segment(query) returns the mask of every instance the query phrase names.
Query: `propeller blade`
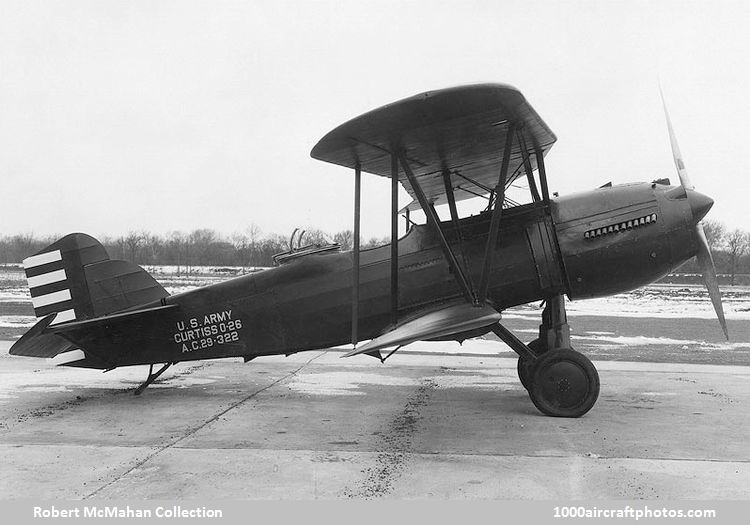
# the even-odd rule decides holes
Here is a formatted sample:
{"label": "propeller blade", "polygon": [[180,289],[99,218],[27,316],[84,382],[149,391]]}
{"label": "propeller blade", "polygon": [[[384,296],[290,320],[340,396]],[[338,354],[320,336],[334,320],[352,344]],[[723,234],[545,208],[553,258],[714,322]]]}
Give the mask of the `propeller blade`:
{"label": "propeller blade", "polygon": [[714,264],[702,224],[696,224],[696,235],[699,241],[699,250],[697,254],[697,260],[702,272],[703,278],[715,311],[720,323],[726,339],[729,340],[729,336],[723,309],[719,287]]}
{"label": "propeller blade", "polygon": [[660,93],[667,124],[670,142],[674,161],[681,184],[685,189],[695,189],[686,171],[684,163],[671,122],[662,90],[660,85],[659,87]]}
{"label": "propeller blade", "polygon": [[[697,261],[700,267],[704,282],[726,339],[729,340],[728,331],[722,304],[715,267],[702,224],[698,222],[695,227],[695,232],[698,243]],[[668,112],[661,85],[659,85],[659,89],[667,124],[672,154],[681,184],[684,190],[694,190],[694,186],[688,176]],[[699,221],[705,214],[714,202],[698,193],[691,193],[692,197],[691,208],[695,220]]]}

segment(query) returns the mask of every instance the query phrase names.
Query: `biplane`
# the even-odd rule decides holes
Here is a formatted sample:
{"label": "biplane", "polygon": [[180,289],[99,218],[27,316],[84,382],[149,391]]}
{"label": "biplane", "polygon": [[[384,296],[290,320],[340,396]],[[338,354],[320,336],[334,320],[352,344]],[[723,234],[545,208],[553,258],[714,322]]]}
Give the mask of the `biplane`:
{"label": "biplane", "polygon": [[[573,349],[564,301],[621,293],[652,283],[696,255],[724,334],[726,327],[714,266],[700,222],[714,202],[695,190],[688,178],[667,113],[668,128],[680,185],[671,185],[667,179],[603,187],[566,196],[550,196],[544,159],[557,138],[517,89],[501,84],[480,84],[426,92],[370,111],[331,130],[312,148],[311,157],[351,169],[354,177],[354,232],[351,252],[334,245],[296,246],[278,257],[276,267],[172,296],[144,270],[131,262],[110,259],[100,242],[82,233],[70,234],[23,261],[38,322],[10,348],[13,355],[51,358],[56,364],[107,370],[130,365],[150,365],[147,379],[135,390],[138,395],[171,365],[183,361],[235,357],[249,361],[257,357],[352,345],[345,356],[364,354],[383,360],[407,344],[421,340],[463,340],[492,332],[518,354],[518,375],[536,408],[550,416],[579,417],[596,403],[600,386],[597,370],[586,356]],[[371,249],[360,249],[361,174],[365,173],[391,179],[391,243]],[[543,300],[539,337],[526,344],[504,326],[501,313],[507,308]],[[460,217],[457,202],[472,198],[486,200],[482,213]],[[522,205],[508,198],[508,188],[518,180],[528,188],[528,202]],[[414,200],[403,209],[397,204],[400,185]],[[415,209],[423,211],[426,221],[418,225],[409,216]],[[400,217],[408,219],[408,231],[399,238]],[[446,205],[449,218],[441,220],[435,207]]]}

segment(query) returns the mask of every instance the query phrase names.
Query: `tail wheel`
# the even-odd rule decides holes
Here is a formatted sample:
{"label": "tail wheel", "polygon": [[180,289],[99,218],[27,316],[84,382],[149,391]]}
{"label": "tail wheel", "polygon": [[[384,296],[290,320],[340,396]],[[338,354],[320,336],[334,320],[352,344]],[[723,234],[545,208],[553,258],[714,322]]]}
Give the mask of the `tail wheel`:
{"label": "tail wheel", "polygon": [[580,417],[589,411],[595,404],[599,394],[600,384],[598,373],[592,362],[584,355],[574,350],[568,349],[559,349],[546,352],[538,359],[532,370],[530,396],[533,403],[540,411],[546,415],[557,417]]}
{"label": "tail wheel", "polygon": [[[533,363],[522,356],[519,356],[517,366],[517,371],[519,379],[521,383],[527,391],[530,391],[532,379],[533,367]],[[539,356],[548,350],[542,343],[541,340],[537,338],[526,345],[538,356]]]}

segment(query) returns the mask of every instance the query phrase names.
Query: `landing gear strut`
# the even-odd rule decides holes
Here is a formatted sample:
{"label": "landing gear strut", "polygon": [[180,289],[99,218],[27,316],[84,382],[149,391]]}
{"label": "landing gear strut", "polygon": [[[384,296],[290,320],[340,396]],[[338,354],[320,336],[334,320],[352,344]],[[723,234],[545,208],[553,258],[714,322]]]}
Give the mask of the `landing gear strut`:
{"label": "landing gear strut", "polygon": [[134,392],[134,395],[139,395],[151,384],[164,372],[174,363],[167,363],[155,373],[153,373],[153,364],[150,365],[149,374],[145,382],[138,387]]}
{"label": "landing gear strut", "polygon": [[519,354],[517,369],[520,381],[527,391],[534,405],[544,414],[557,417],[580,417],[592,408],[598,397],[600,385],[598,374],[594,366],[587,357],[573,349],[570,343],[570,333],[565,310],[564,297],[560,295],[548,299],[542,314],[542,323],[539,328],[539,337],[525,346],[506,329],[500,325],[493,331]]}
{"label": "landing gear strut", "polygon": [[[569,325],[568,326],[563,296],[559,295],[546,300],[542,315],[542,323],[539,327],[539,337],[526,345],[538,358],[550,349],[571,349]],[[517,367],[520,382],[531,393],[530,387],[533,376],[533,366],[536,361],[520,354]]]}
{"label": "landing gear strut", "polygon": [[540,356],[547,351],[547,347],[542,344],[540,339],[535,339],[527,345],[532,352],[537,355],[537,360],[532,360],[520,355],[519,356],[517,364],[517,371],[520,381],[526,390],[529,391],[531,386],[533,370],[533,366]]}

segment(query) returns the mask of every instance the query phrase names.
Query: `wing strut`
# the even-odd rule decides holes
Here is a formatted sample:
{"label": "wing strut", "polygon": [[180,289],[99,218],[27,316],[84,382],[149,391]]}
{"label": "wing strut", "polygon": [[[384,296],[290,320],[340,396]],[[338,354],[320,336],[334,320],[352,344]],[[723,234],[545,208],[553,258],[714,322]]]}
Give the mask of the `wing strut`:
{"label": "wing strut", "polygon": [[399,184],[398,173],[399,169],[398,164],[398,159],[394,153],[391,156],[391,273],[391,322],[395,325],[398,320],[398,221],[399,217],[398,212],[398,192]]}
{"label": "wing strut", "polygon": [[356,346],[358,342],[359,297],[360,269],[360,222],[361,200],[361,165],[358,161],[355,166],[355,181],[354,188],[355,192],[354,199],[354,220],[353,243],[353,252],[352,256],[353,272],[352,277],[353,281],[352,292],[352,344]]}
{"label": "wing strut", "polygon": [[502,206],[504,201],[505,185],[512,149],[515,127],[514,123],[510,123],[508,131],[506,135],[506,140],[499,178],[495,190],[494,207],[491,219],[489,235],[486,243],[484,261],[478,293],[478,302],[481,304],[485,303],[489,281],[489,275],[492,263],[493,255],[495,251],[502,211]]}
{"label": "wing strut", "polygon": [[402,150],[399,154],[400,162],[424,213],[428,217],[427,224],[431,225],[440,243],[440,245],[451,269],[467,301],[476,303],[475,297],[464,273],[459,263],[450,247],[440,226],[440,221],[436,214],[433,206],[427,199],[416,177],[410,167]]}
{"label": "wing strut", "polygon": [[452,221],[457,237],[460,237],[458,213],[456,205],[455,196],[453,191],[450,173],[448,169],[444,168],[442,174],[445,189],[450,211]]}
{"label": "wing strut", "polygon": [[541,200],[533,175],[533,170],[523,134],[522,129],[517,130],[517,138],[521,151],[524,167],[527,177],[529,188],[533,201],[537,202]]}
{"label": "wing strut", "polygon": [[546,170],[544,162],[544,151],[540,148],[535,148],[539,176],[542,193],[542,197],[545,203],[549,205],[549,193],[546,174]]}
{"label": "wing strut", "polygon": [[468,262],[463,242],[463,236],[460,229],[459,220],[455,197],[452,184],[450,171],[445,167],[442,173],[444,185],[449,206],[455,237],[459,247],[463,264],[463,268],[467,270],[466,273],[471,291],[472,298],[476,299],[476,293],[475,288],[469,268]]}

